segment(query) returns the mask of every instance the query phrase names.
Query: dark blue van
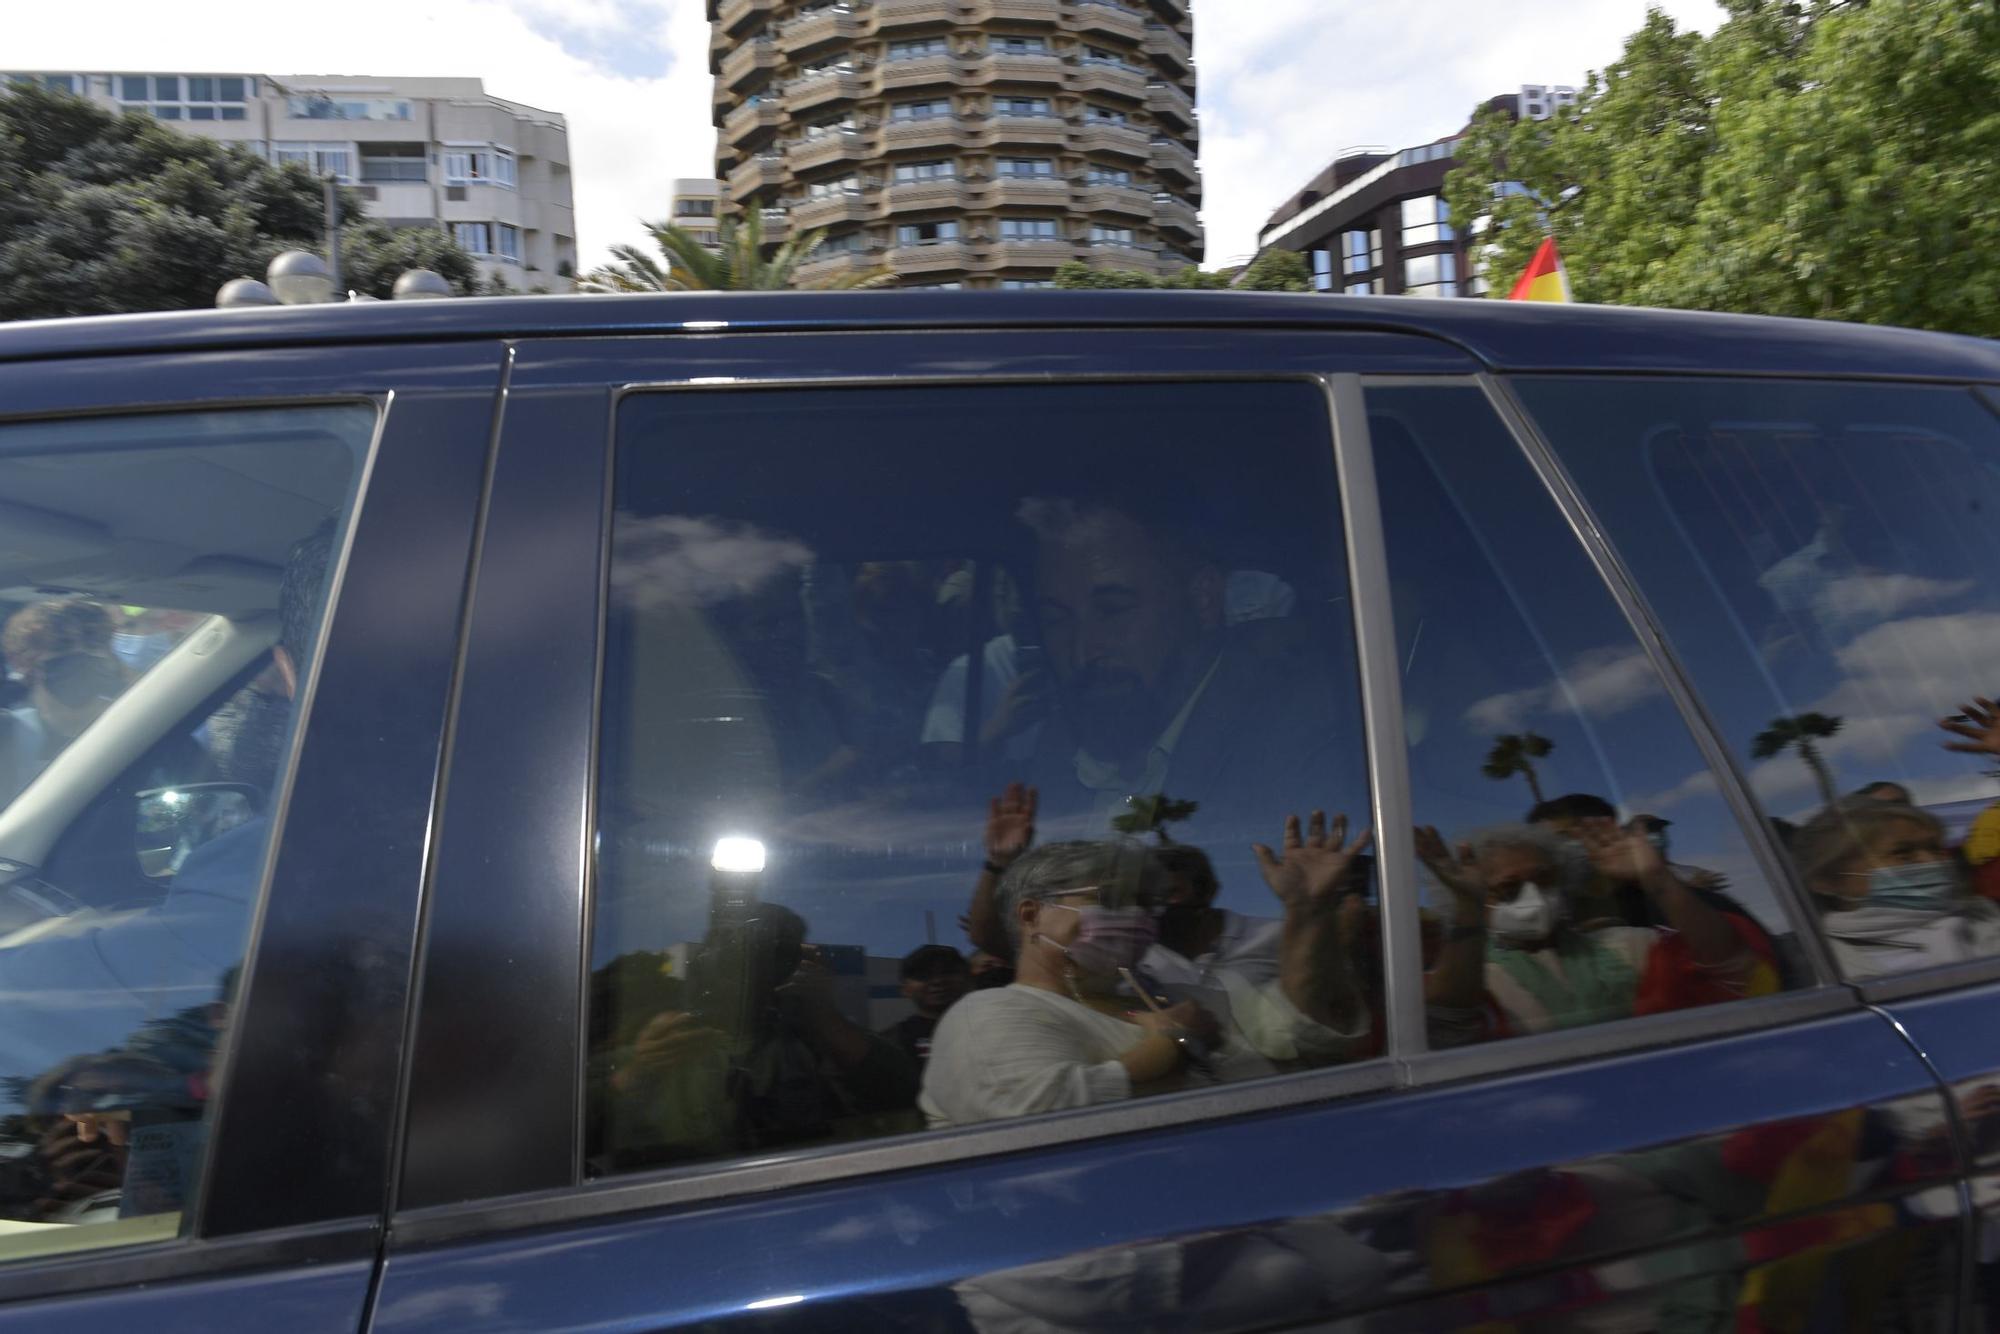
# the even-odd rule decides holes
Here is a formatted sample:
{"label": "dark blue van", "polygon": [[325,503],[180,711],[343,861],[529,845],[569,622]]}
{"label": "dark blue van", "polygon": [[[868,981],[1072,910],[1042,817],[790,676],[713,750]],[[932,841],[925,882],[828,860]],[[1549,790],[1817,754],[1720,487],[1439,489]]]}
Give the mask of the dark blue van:
{"label": "dark blue van", "polygon": [[2000,353],[1989,342],[1869,328],[1664,312],[1230,294],[961,293],[511,299],[81,320],[0,329],[0,1330],[571,1331],[1955,1330],[2000,1315]]}

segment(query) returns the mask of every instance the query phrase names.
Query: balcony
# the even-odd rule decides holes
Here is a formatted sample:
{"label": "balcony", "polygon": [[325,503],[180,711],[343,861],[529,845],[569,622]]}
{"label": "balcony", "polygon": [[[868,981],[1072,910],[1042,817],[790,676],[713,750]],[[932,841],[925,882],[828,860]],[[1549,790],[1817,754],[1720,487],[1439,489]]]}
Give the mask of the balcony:
{"label": "balcony", "polygon": [[1191,45],[1187,37],[1175,29],[1163,23],[1148,22],[1142,48],[1147,55],[1172,65],[1177,73],[1184,75],[1194,69]]}
{"label": "balcony", "polygon": [[918,58],[884,60],[877,67],[874,90],[884,94],[936,85],[956,85],[960,80],[960,66],[956,58],[948,55],[927,55]]}
{"label": "balcony", "polygon": [[1197,210],[1188,202],[1170,194],[1161,193],[1154,196],[1152,207],[1152,215],[1156,223],[1161,229],[1180,233],[1184,237],[1199,241],[1204,237]]}
{"label": "balcony", "polygon": [[787,206],[794,228],[801,232],[817,230],[844,223],[858,223],[868,220],[873,211],[870,201],[860,190],[843,191],[818,198],[808,198],[791,201]]}
{"label": "balcony", "polygon": [[954,0],[962,22],[984,23],[998,20],[1028,23],[1058,24],[1064,15],[1061,0]]}
{"label": "balcony", "polygon": [[1146,106],[1155,117],[1184,131],[1193,129],[1198,124],[1194,102],[1185,90],[1173,84],[1156,81],[1147,85],[1145,91]]}
{"label": "balcony", "polygon": [[1150,145],[1150,159],[1155,172],[1174,175],[1190,186],[1199,186],[1200,174],[1196,157],[1186,146],[1175,140],[1164,138],[1154,138]]}
{"label": "balcony", "polygon": [[1065,239],[1011,239],[976,242],[973,267],[985,271],[1001,269],[1033,269],[1052,270],[1076,257],[1076,245]]}
{"label": "balcony", "polygon": [[1152,155],[1147,131],[1127,124],[1086,120],[1070,128],[1069,143],[1076,151],[1113,153],[1139,160],[1146,160]]}
{"label": "balcony", "polygon": [[1061,56],[1051,53],[1024,53],[988,52],[979,56],[970,82],[982,84],[998,82],[1060,84],[1066,72],[1066,66]]}
{"label": "balcony", "polygon": [[739,204],[762,191],[778,188],[784,184],[788,174],[784,155],[776,152],[759,153],[730,171],[727,182],[730,200]]}
{"label": "balcony", "polygon": [[782,64],[782,59],[775,43],[769,38],[760,36],[738,46],[728,52],[722,59],[720,73],[723,86],[735,91],[743,91],[755,77],[759,82]]}
{"label": "balcony", "polygon": [[1094,242],[1089,245],[1084,261],[1090,268],[1101,271],[1137,272],[1150,275],[1171,271],[1179,266],[1163,266],[1157,251],[1145,245],[1101,242]]}
{"label": "balcony", "polygon": [[731,112],[724,122],[724,139],[732,148],[743,150],[755,147],[768,140],[785,120],[784,109],[774,100],[767,98],[757,101],[744,103]]}
{"label": "balcony", "polygon": [[860,99],[868,95],[869,76],[865,67],[856,66],[805,75],[785,83],[780,90],[785,109],[790,115],[799,116],[817,108]]}
{"label": "balcony", "polygon": [[1070,186],[1062,177],[996,176],[982,186],[982,206],[990,208],[1013,208],[1068,209],[1070,202]]}
{"label": "balcony", "polygon": [[766,19],[778,9],[780,0],[720,0],[717,12],[715,29],[718,40],[734,33],[752,19]]}
{"label": "balcony", "polygon": [[894,246],[886,252],[887,266],[899,276],[932,275],[942,272],[963,271],[971,262],[971,252],[962,240],[955,239]]}
{"label": "balcony", "polygon": [[914,24],[933,25],[941,19],[939,0],[877,0],[875,7],[875,24],[878,32]]}
{"label": "balcony", "polygon": [[941,116],[930,118],[888,121],[882,129],[880,151],[884,154],[905,150],[970,147],[979,137],[956,116]]}
{"label": "balcony", "polygon": [[851,40],[863,36],[867,27],[867,10],[871,8],[864,0],[848,0],[848,2],[798,16],[779,26],[776,31],[777,44],[786,56],[795,57],[836,41]]}
{"label": "balcony", "polygon": [[844,129],[823,133],[787,144],[785,152],[787,166],[793,173],[803,173],[841,162],[857,160],[872,156],[870,137],[863,129]]}
{"label": "balcony", "polygon": [[1068,143],[1070,127],[1063,118],[1053,115],[1018,115],[996,114],[979,123],[982,142],[990,147],[1009,145],[1038,145],[1061,147]]}
{"label": "balcony", "polygon": [[1113,213],[1144,219],[1152,218],[1154,211],[1153,193],[1138,186],[1111,182],[1091,182],[1084,178],[1076,186],[1075,204],[1078,211],[1089,213]]}
{"label": "balcony", "polygon": [[861,250],[835,252],[808,259],[799,264],[794,273],[795,283],[803,287],[849,275],[867,275],[881,271],[881,252],[873,247]]}
{"label": "balcony", "polygon": [[1145,72],[1113,62],[1085,57],[1078,60],[1068,74],[1066,85],[1070,91],[1081,93],[1103,93],[1137,102],[1145,100],[1149,77]]}
{"label": "balcony", "polygon": [[1142,44],[1145,34],[1146,15],[1112,0],[1075,0],[1069,9],[1075,28],[1086,33],[1100,33],[1128,41],[1135,45]]}
{"label": "balcony", "polygon": [[955,178],[890,183],[881,196],[881,214],[891,214],[950,209],[962,210],[970,206],[970,193],[966,183]]}
{"label": "balcony", "polygon": [[789,210],[782,208],[767,208],[760,210],[759,218],[764,241],[768,243],[781,243],[790,239],[793,228]]}

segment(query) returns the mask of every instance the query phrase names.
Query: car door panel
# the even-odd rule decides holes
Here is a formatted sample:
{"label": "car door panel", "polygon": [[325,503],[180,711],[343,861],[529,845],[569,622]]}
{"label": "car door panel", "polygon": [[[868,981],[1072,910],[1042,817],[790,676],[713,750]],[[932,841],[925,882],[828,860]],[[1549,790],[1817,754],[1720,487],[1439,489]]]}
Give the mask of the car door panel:
{"label": "car door panel", "polygon": [[[1250,1112],[1218,1089],[1218,1120],[1195,1120],[1206,1093],[1173,1105],[1148,1132],[1103,1137],[1089,1112],[934,1138],[887,1141],[835,1152],[580,1186],[578,1103],[591,820],[588,745],[595,718],[611,405],[624,385],[925,377],[1175,376],[1321,371],[1464,373],[1465,365],[1435,344],[1368,336],[1047,333],[1042,334],[632,338],[524,345],[515,366],[470,634],[460,752],[454,756],[417,1028],[408,1153],[373,1325],[380,1330],[686,1328],[1251,1330],[1332,1321],[1358,1328],[1596,1327],[1641,1328],[1667,1310],[1683,1328],[1752,1329],[1760,1316],[1916,1309],[1922,1329],[1949,1326],[1951,1286],[1909,1280],[1911,1253],[1950,1267],[1961,1230],[1950,1152],[1934,1153],[1945,1107],[1933,1078],[1890,1024],[1832,992],[1804,1011],[1779,997],[1768,1029],[1715,1036],[1690,1023],[1675,1044],[1426,1086]],[[1913,1223],[1899,1206],[1922,1193],[1934,1211]],[[1524,1068],[1536,1065],[1534,1039],[1506,1045]],[[1827,1275],[1879,1275],[1850,1294]]]}
{"label": "car door panel", "polygon": [[304,728],[245,974],[241,1015],[216,1078],[222,1112],[211,1126],[203,1206],[187,1240],[10,1265],[0,1272],[0,1319],[26,1329],[141,1323],[154,1327],[214,1328],[220,1310],[261,1328],[356,1329],[366,1299],[385,1196],[408,990],[437,762],[504,350],[488,345],[259,351],[0,366],[0,410],[15,419],[369,400],[380,412],[324,629]]}

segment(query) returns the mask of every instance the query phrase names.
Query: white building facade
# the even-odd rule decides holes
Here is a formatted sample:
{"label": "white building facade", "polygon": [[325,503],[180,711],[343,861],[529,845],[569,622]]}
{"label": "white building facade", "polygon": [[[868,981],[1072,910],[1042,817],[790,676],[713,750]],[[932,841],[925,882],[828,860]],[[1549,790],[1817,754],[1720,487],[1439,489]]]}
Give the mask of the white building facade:
{"label": "white building facade", "polygon": [[59,71],[0,75],[78,94],[109,109],[146,113],[181,130],[248,147],[274,161],[299,163],[357,189],[370,217],[393,226],[439,226],[476,258],[483,275],[520,290],[571,291],[578,255],[566,120],[562,115],[490,96],[479,79]]}
{"label": "white building facade", "polygon": [[719,219],[724,195],[723,182],[710,178],[678,178],[673,181],[671,222],[694,234],[699,243],[712,250],[720,247]]}

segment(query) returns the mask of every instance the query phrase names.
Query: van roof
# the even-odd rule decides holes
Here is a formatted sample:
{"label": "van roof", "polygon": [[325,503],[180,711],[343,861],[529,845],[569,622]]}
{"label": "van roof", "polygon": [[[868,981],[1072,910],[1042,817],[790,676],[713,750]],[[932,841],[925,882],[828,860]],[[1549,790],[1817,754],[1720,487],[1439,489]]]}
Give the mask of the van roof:
{"label": "van roof", "polygon": [[1987,339],[1836,322],[1586,305],[1235,292],[919,292],[863,291],[531,296],[123,315],[0,324],[0,362],[118,354],[420,341],[728,332],[941,331],[1154,328],[1398,332],[1453,344],[1496,371],[1679,372],[2000,381],[2000,345]]}

